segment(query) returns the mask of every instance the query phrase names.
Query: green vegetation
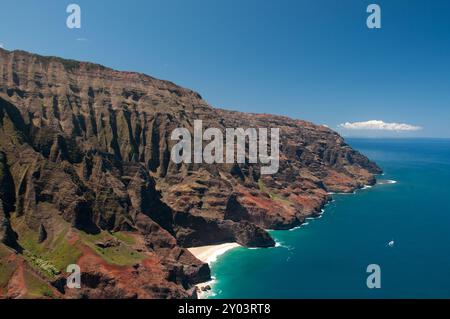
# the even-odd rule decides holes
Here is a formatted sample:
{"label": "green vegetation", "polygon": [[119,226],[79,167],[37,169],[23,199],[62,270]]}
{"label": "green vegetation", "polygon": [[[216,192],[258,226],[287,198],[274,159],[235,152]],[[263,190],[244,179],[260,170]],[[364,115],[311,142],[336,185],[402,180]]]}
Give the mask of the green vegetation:
{"label": "green vegetation", "polygon": [[259,179],[258,182],[258,187],[260,191],[266,193],[266,188],[263,181],[261,180],[263,179]]}
{"label": "green vegetation", "polygon": [[263,182],[260,178],[258,181],[258,187],[260,191],[269,195],[270,199],[282,202],[286,204],[291,204],[291,202],[287,199],[275,193],[268,191]]}
{"label": "green vegetation", "polygon": [[27,297],[32,298],[41,298],[43,297],[54,298],[54,296],[53,292],[46,282],[34,275],[27,271],[24,274],[25,279],[25,283],[28,292]]}
{"label": "green vegetation", "polygon": [[[25,285],[27,289],[28,293],[26,297],[31,298],[39,298],[46,297],[53,298],[54,296],[53,292],[49,285],[44,280],[33,274],[29,271],[25,270],[24,273]],[[0,245],[0,288],[5,288],[12,276],[18,265],[14,262],[8,262],[6,257],[13,253],[1,244]],[[26,251],[24,257],[32,267],[39,269],[39,273],[43,273],[45,269],[49,274],[57,272],[57,270],[53,268],[51,264],[33,255]]]}
{"label": "green vegetation", "polygon": [[77,244],[73,245],[69,243],[65,236],[65,230],[59,234],[54,243],[54,247],[53,250],[44,255],[47,258],[53,262],[57,269],[62,271],[66,269],[67,265],[76,263],[80,256],[81,256],[81,252]]}
{"label": "green vegetation", "polygon": [[23,254],[28,263],[36,268],[47,277],[49,278],[53,278],[59,274],[60,272],[52,263],[37,256],[25,250]]}
{"label": "green vegetation", "polygon": [[[132,240],[131,236],[124,233],[116,233],[113,235],[107,232],[103,231],[101,233],[93,235],[82,232],[80,232],[81,237],[84,243],[94,250],[97,253],[108,263],[120,266],[130,266],[140,261],[145,257],[144,254],[140,253],[136,251],[131,247],[133,239]],[[99,247],[96,243],[100,241],[114,240],[114,238],[120,240],[119,245],[105,248]]]}
{"label": "green vegetation", "polygon": [[[34,268],[44,275],[52,279],[55,276],[66,269],[67,265],[75,263],[81,255],[78,243],[74,244],[70,244],[66,237],[69,225],[66,225],[53,240],[48,240],[40,244],[38,242],[38,232],[30,229],[22,224],[14,228],[19,232],[18,242],[24,249],[24,257]],[[13,217],[11,222],[15,223],[16,221]]]}
{"label": "green vegetation", "polygon": [[136,242],[135,238],[131,235],[125,232],[115,232],[111,234],[111,235],[128,245],[135,245],[136,243]]}
{"label": "green vegetation", "polygon": [[[130,266],[140,261],[145,258],[145,254],[136,251],[133,247],[136,243],[135,238],[130,233],[124,232],[119,232],[111,233],[104,231],[97,234],[89,234],[82,231],[77,231],[79,239],[73,243],[69,242],[67,234],[70,233],[70,225],[62,221],[59,230],[57,234],[48,238],[42,243],[38,242],[39,235],[37,231],[33,230],[26,226],[22,219],[13,215],[11,219],[14,228],[19,235],[18,240],[19,244],[24,248],[23,256],[32,267],[41,275],[49,279],[53,279],[60,273],[66,270],[67,265],[76,263],[82,254],[81,248],[84,244],[89,247],[99,255],[107,263],[120,266]],[[97,243],[111,241],[113,244],[109,247],[100,247]]]}

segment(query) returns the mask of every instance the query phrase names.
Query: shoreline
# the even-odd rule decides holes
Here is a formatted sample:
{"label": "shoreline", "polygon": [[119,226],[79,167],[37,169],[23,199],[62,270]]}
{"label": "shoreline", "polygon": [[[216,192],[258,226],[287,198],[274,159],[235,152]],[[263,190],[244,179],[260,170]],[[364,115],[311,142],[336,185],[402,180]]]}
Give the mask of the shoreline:
{"label": "shoreline", "polygon": [[[211,266],[211,263],[215,262],[219,256],[231,249],[243,246],[236,243],[223,243],[225,244],[203,246],[188,248],[188,249],[195,257]],[[212,287],[216,279],[215,277],[211,276],[211,280],[194,285],[197,289],[197,299],[203,299],[211,294],[214,295]],[[308,220],[319,219],[323,217],[327,205],[335,200],[331,200],[322,204],[319,213],[314,213],[305,218],[305,221],[300,225],[287,229],[287,231],[293,231],[309,224]],[[355,188],[353,192],[345,193],[339,193],[329,192],[328,195],[352,195],[356,194],[358,190],[364,190],[369,189],[376,185],[395,184],[398,182],[394,180],[378,180],[372,185],[365,185]],[[275,247],[280,246],[278,242]]]}
{"label": "shoreline", "polygon": [[[227,243],[215,245],[211,245],[203,246],[188,248],[188,251],[192,254],[198,259],[207,264],[211,266],[212,263],[216,261],[219,256],[232,249],[242,246],[235,242],[231,243]],[[206,295],[211,293],[211,287],[216,278],[211,276],[211,280],[204,282],[196,284],[197,294],[198,299],[203,299]]]}
{"label": "shoreline", "polygon": [[188,251],[192,253],[195,257],[203,262],[210,264],[216,261],[219,256],[223,254],[229,250],[234,248],[241,247],[238,243],[235,242],[231,243],[227,243],[215,245],[211,245],[203,246],[188,248]]}

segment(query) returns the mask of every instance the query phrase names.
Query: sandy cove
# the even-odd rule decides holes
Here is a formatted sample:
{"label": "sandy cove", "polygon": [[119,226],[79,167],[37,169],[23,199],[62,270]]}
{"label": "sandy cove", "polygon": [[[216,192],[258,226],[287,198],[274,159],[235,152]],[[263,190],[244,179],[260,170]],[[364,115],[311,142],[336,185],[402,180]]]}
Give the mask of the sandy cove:
{"label": "sandy cove", "polygon": [[[211,263],[216,261],[219,256],[230,250],[234,248],[241,247],[238,243],[223,243],[225,244],[203,246],[197,247],[187,248],[195,257],[203,262],[207,263],[211,266]],[[206,292],[204,289],[209,286],[209,289],[214,280],[214,278],[210,281],[198,284],[196,286],[198,289],[198,296],[200,299],[203,298]]]}
{"label": "sandy cove", "polygon": [[206,263],[210,264],[218,259],[216,258],[229,250],[237,247],[241,247],[241,245],[234,243],[225,243],[223,244],[215,245],[211,245],[198,247],[188,248],[189,251],[198,259]]}

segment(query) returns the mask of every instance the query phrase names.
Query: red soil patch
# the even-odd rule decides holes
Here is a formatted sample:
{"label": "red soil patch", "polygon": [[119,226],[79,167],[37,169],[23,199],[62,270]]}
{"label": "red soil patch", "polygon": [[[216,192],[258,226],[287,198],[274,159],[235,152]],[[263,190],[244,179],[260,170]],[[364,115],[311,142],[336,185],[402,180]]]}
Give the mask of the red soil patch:
{"label": "red soil patch", "polygon": [[[153,298],[158,297],[147,287],[167,287],[168,284],[166,280],[167,274],[162,268],[159,258],[150,253],[146,253],[150,256],[133,266],[121,266],[109,264],[104,260],[94,251],[89,247],[83,245],[82,254],[77,263],[80,266],[82,273],[93,274],[101,277],[105,284],[115,289],[120,293],[121,297],[128,298],[132,297],[145,298]],[[103,297],[98,295],[95,297]]]}
{"label": "red soil patch", "polygon": [[24,273],[24,263],[23,259],[15,257],[16,256],[11,255],[10,258],[11,261],[14,261],[17,267],[10,279],[7,286],[7,291],[6,298],[21,298],[27,295],[27,291]]}

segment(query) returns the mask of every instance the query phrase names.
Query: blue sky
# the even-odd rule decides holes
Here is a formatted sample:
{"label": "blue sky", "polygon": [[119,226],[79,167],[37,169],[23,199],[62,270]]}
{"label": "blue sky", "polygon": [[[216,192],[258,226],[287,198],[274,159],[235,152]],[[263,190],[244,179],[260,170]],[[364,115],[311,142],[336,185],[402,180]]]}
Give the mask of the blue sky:
{"label": "blue sky", "polygon": [[[385,1],[343,0],[190,0],[126,1],[50,0],[30,1],[3,1],[0,10],[0,44],[7,49],[21,49],[41,54],[91,61],[122,70],[139,71],[198,91],[213,106],[244,111],[280,114],[328,125],[345,135],[450,137],[450,0],[394,0]],[[78,30],[66,28],[66,6],[71,3],[78,3],[82,9],[82,27]],[[374,2],[381,6],[382,29],[369,30],[366,25],[366,6]],[[364,122],[370,120],[383,120],[385,130],[356,130],[353,122]],[[422,129],[398,131],[392,123],[405,124]],[[338,125],[350,123],[344,128]]]}

